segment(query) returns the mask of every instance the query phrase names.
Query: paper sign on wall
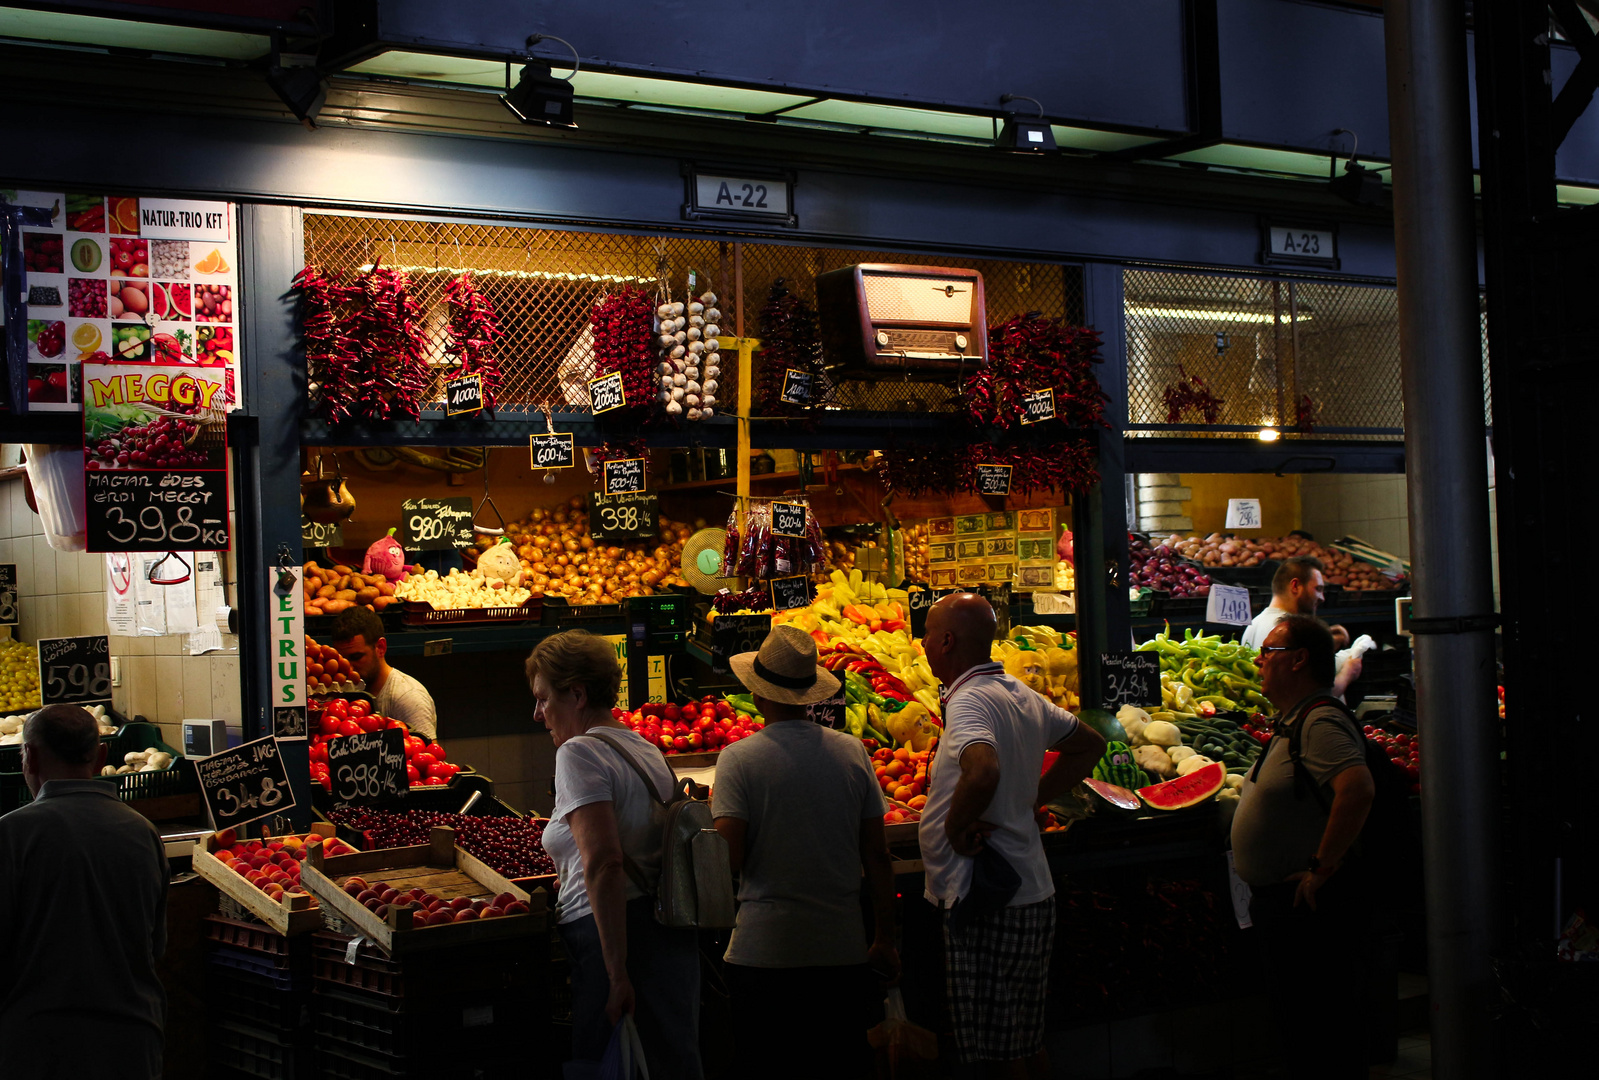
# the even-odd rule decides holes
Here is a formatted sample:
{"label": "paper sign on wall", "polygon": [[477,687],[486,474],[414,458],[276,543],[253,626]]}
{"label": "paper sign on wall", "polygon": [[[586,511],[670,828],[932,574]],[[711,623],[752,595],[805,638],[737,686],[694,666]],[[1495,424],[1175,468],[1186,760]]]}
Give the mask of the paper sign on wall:
{"label": "paper sign on wall", "polygon": [[1225,528],[1255,529],[1262,528],[1262,518],[1259,498],[1229,498]]}
{"label": "paper sign on wall", "polygon": [[138,630],[135,604],[134,574],[133,555],[123,552],[105,554],[105,572],[106,614],[109,636],[137,636]]}
{"label": "paper sign on wall", "polygon": [[1206,622],[1210,624],[1248,626],[1252,620],[1252,615],[1248,589],[1244,587],[1224,585],[1213,581],[1207,599]]}

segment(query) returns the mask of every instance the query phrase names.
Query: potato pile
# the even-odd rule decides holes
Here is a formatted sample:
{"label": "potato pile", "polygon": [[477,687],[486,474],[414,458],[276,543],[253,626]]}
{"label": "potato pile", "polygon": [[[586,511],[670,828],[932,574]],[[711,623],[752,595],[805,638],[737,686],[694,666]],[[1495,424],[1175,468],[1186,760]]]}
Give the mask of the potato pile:
{"label": "potato pile", "polygon": [[366,606],[380,612],[390,605],[399,602],[395,596],[395,585],[380,574],[363,574],[343,564],[324,569],[315,560],[304,564],[305,615],[336,615],[353,606]]}
{"label": "potato pile", "polygon": [[[661,518],[658,541],[606,546],[590,538],[585,498],[576,495],[559,507],[533,509],[526,518],[508,524],[506,529],[525,572],[524,583],[532,596],[559,596],[573,603],[615,603],[632,596],[653,595],[659,585],[688,585],[679,572],[682,547],[693,532],[689,525]],[[478,535],[475,548],[482,553],[501,538]]]}
{"label": "potato pile", "polygon": [[1225,536],[1219,533],[1213,533],[1203,539],[1173,534],[1163,542],[1184,557],[1208,566],[1252,567],[1273,559],[1278,561],[1297,556],[1312,556],[1320,559],[1325,568],[1325,581],[1352,590],[1392,590],[1397,584],[1382,573],[1381,568],[1300,537],[1267,538],[1259,540]]}

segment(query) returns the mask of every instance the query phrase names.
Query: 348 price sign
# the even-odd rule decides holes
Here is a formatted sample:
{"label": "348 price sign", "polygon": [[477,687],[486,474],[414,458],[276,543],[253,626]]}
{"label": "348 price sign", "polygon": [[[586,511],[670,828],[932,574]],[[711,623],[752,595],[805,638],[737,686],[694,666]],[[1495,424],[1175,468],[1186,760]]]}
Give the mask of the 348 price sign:
{"label": "348 price sign", "polygon": [[112,695],[108,638],[104,635],[94,636],[42,639],[38,643],[39,680],[43,705],[84,703],[108,700]]}

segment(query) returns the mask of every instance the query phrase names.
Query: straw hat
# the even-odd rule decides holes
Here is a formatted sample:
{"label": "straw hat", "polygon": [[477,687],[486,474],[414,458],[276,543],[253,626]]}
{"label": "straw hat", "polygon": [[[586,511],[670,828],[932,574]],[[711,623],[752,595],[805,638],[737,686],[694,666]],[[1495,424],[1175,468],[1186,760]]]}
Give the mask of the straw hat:
{"label": "straw hat", "polygon": [[793,704],[808,704],[826,700],[836,695],[840,684],[835,676],[817,663],[818,655],[815,640],[797,627],[785,624],[773,628],[758,651],[734,655],[729,662],[734,673],[747,689],[771,701]]}

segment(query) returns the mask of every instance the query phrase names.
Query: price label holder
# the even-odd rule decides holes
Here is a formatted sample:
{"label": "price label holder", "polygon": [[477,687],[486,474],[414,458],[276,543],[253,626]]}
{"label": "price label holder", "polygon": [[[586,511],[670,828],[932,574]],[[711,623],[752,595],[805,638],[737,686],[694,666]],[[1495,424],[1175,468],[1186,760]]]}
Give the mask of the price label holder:
{"label": "price label holder", "polygon": [[806,537],[806,529],[808,509],[803,503],[774,502],[770,504],[771,528],[773,535],[801,538]]}
{"label": "price label holder", "polygon": [[607,460],[603,467],[603,493],[609,495],[641,493],[645,490],[646,470],[646,459],[642,458]]}
{"label": "price label holder", "polygon": [[477,414],[483,409],[483,403],[481,375],[474,374],[448,380],[445,385],[445,404],[447,417]]}
{"label": "price label holder", "polygon": [[332,739],[327,743],[329,772],[331,777],[334,808],[391,801],[405,797],[409,787],[403,732],[397,729],[385,729]]}
{"label": "price label holder", "polygon": [[420,498],[403,500],[401,506],[401,543],[406,550],[450,550],[469,546],[474,542],[475,532],[472,525],[474,513],[474,499],[470,496],[447,498]]}
{"label": "price label holder", "polygon": [[202,797],[214,828],[218,830],[244,824],[287,811],[297,805],[275,737],[267,736],[195,761]]}
{"label": "price label holder", "polygon": [[302,515],[302,545],[309,548],[338,547],[343,546],[342,526],[338,523],[326,524],[312,521]]}
{"label": "price label holder", "polygon": [[984,463],[976,464],[977,476],[978,494],[1003,496],[1010,494],[1013,467],[1008,465]]}
{"label": "price label holder", "polygon": [[1101,708],[1113,712],[1127,704],[1145,708],[1157,706],[1161,703],[1159,660],[1157,652],[1117,652],[1100,654],[1100,674]]}
{"label": "price label holder", "polygon": [[1245,626],[1249,625],[1253,617],[1247,587],[1226,585],[1212,582],[1207,599],[1206,622],[1211,624]]}
{"label": "price label holder", "polygon": [[655,539],[658,534],[658,495],[635,493],[616,495],[595,493],[590,496],[589,526],[591,539],[626,542]]}
{"label": "price label holder", "polygon": [[780,393],[780,402],[801,406],[806,406],[811,403],[813,394],[813,378],[811,373],[790,369],[785,369],[784,381]]}
{"label": "price label holder", "polygon": [[1022,410],[1019,420],[1021,424],[1026,425],[1054,419],[1056,415],[1054,392],[1052,387],[1026,394],[1022,400]]}
{"label": "price label holder", "polygon": [[597,415],[623,407],[626,403],[624,387],[621,372],[614,372],[608,375],[590,380],[589,385],[592,414]]}
{"label": "price label holder", "polygon": [[16,564],[0,564],[0,625],[17,625],[20,617],[18,598],[19,588]]}
{"label": "price label holder", "polygon": [[535,471],[571,468],[575,463],[574,438],[572,434],[549,433],[542,435],[529,435],[530,467]]}
{"label": "price label holder", "polygon": [[56,638],[42,638],[38,640],[38,675],[42,705],[65,704],[82,704],[111,700],[112,694],[108,637],[104,635]]}
{"label": "price label holder", "polygon": [[729,662],[732,657],[741,653],[758,651],[771,629],[771,615],[746,614],[742,615],[718,615],[711,623],[711,670],[717,674],[728,674],[731,670]]}
{"label": "price label holder", "polygon": [[1262,529],[1262,518],[1259,498],[1234,498],[1229,500],[1225,523],[1225,528]]}
{"label": "price label holder", "polygon": [[809,578],[804,575],[793,576],[773,579],[769,582],[774,611],[781,611],[807,607],[814,601],[814,595]]}

